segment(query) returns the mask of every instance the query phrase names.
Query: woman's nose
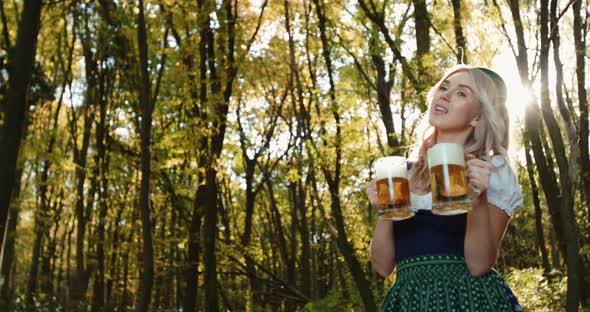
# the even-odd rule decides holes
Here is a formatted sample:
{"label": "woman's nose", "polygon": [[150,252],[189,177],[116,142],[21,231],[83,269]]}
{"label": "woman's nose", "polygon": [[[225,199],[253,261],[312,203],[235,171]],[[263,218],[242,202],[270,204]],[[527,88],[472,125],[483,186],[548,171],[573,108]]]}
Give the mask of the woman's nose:
{"label": "woman's nose", "polygon": [[440,99],[443,100],[447,101],[448,103],[449,99],[449,95],[448,92],[442,92],[440,96]]}

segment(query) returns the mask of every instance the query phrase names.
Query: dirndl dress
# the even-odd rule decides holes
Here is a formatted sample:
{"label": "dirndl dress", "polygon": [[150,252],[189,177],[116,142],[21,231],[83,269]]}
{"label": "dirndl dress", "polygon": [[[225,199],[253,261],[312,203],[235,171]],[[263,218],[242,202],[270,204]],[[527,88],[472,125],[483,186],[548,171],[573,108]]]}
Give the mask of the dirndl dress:
{"label": "dirndl dress", "polygon": [[395,283],[389,290],[381,306],[381,312],[426,311],[430,312],[443,311],[447,312],[454,311],[511,311],[520,312],[522,309],[513,293],[499,274],[493,270],[482,277],[473,277],[469,272],[465,263],[463,246],[465,237],[466,215],[448,216],[439,216],[425,210],[420,210],[410,219],[395,222],[394,229],[397,262]]}
{"label": "dirndl dress", "polygon": [[[484,276],[474,278],[468,271],[464,257],[464,244],[466,228],[466,214],[447,216],[433,215],[432,210],[432,197],[430,193],[422,195],[411,193],[412,208],[415,213],[414,217],[394,223],[394,237],[396,261],[396,279],[394,284],[389,290],[381,306],[381,312],[398,311],[426,311],[430,312],[443,311],[508,311],[521,312],[522,308],[507,284],[497,272],[493,270]],[[522,207],[522,193],[515,176],[502,155],[493,155],[489,162],[495,167],[490,174],[488,187],[486,194],[488,202],[505,211],[509,216]],[[408,170],[413,165],[409,161]]]}
{"label": "dirndl dress", "polygon": [[523,311],[506,283],[495,270],[481,277],[473,277],[467,270],[464,258],[458,256],[441,254],[428,256],[417,256],[402,261],[398,264],[395,284],[390,289],[381,308],[382,312],[407,311],[426,312],[445,311]]}

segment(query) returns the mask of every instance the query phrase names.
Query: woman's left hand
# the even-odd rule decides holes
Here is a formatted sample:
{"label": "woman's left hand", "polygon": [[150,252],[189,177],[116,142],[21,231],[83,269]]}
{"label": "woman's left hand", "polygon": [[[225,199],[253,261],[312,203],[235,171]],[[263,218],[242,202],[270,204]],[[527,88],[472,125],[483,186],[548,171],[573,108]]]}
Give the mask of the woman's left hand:
{"label": "woman's left hand", "polygon": [[468,178],[469,184],[469,188],[474,191],[480,195],[484,193],[487,189],[489,184],[489,177],[491,172],[493,168],[493,165],[487,161],[476,158],[474,154],[468,154],[466,157],[466,174]]}

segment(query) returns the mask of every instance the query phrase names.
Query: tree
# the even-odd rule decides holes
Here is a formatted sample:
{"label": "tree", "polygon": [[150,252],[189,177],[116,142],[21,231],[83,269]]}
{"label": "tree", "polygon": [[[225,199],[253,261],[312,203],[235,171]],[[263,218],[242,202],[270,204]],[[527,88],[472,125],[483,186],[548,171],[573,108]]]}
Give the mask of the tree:
{"label": "tree", "polygon": [[2,239],[0,243],[0,249],[3,250],[4,242],[4,236],[12,192],[14,188],[16,177],[17,157],[19,153],[25,122],[27,109],[30,104],[27,100],[28,88],[31,80],[37,42],[37,36],[39,32],[41,8],[42,4],[41,0],[25,0],[20,19],[13,60],[9,61],[10,71],[10,77],[5,109],[4,122],[0,140],[0,145],[4,151],[0,156],[0,231]]}
{"label": "tree", "polygon": [[141,82],[139,91],[140,97],[141,117],[141,126],[140,130],[141,144],[141,171],[142,175],[140,193],[140,206],[142,226],[143,248],[143,267],[139,287],[139,294],[136,307],[136,311],[148,311],[150,306],[154,271],[154,256],[151,219],[150,190],[151,162],[151,134],[152,114],[154,109],[154,105],[151,95],[152,95],[150,77],[148,71],[148,51],[145,19],[144,14],[144,5],[143,0],[139,0],[139,13],[137,19],[137,39],[138,37],[140,72]]}

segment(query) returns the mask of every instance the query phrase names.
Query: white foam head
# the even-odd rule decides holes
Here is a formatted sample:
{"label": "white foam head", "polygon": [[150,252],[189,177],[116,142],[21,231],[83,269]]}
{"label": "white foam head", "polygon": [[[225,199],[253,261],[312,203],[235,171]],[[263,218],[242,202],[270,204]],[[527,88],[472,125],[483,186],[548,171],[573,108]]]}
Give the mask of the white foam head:
{"label": "white foam head", "polygon": [[407,165],[406,159],[404,157],[396,156],[389,156],[380,158],[374,161],[374,169],[376,173],[376,179],[379,180],[391,177],[408,178]]}
{"label": "white foam head", "polygon": [[465,164],[465,158],[463,149],[463,145],[452,143],[438,143],[431,147],[427,152],[429,168],[443,164],[457,165],[464,166]]}

